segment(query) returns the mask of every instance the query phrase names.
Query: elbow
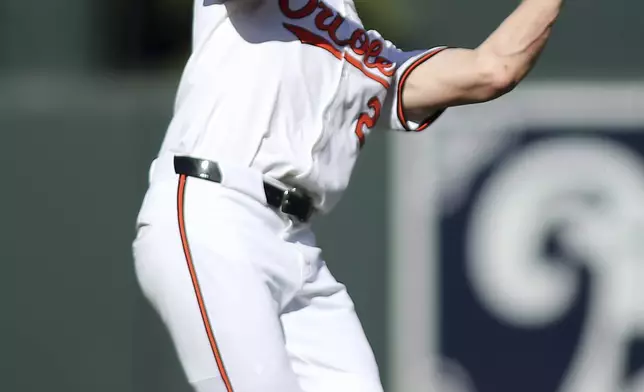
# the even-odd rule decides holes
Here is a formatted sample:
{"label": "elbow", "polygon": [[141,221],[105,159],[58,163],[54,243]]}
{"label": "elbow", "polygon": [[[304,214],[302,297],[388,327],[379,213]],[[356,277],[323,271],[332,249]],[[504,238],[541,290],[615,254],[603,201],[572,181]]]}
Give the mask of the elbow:
{"label": "elbow", "polygon": [[506,61],[497,57],[488,56],[487,58],[482,59],[480,67],[481,71],[480,77],[482,90],[483,100],[491,100],[504,95],[512,91],[518,84],[521,78],[516,70]]}
{"label": "elbow", "polygon": [[519,82],[519,78],[515,74],[506,64],[499,64],[492,72],[490,78],[490,88],[494,96],[501,96],[506,94],[512,91],[517,86]]}

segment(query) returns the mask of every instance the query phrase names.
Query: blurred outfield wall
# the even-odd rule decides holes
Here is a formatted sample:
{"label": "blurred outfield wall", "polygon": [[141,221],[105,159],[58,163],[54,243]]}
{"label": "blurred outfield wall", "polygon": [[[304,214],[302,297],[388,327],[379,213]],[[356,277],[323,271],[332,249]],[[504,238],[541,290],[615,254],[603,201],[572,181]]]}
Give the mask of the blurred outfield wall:
{"label": "blurred outfield wall", "polygon": [[[34,4],[18,0],[4,0],[0,8],[0,121],[2,160],[8,170],[1,195],[5,209],[1,235],[5,262],[0,275],[4,309],[0,363],[0,391],[24,392],[45,390],[108,392],[188,391],[163,327],[139,294],[132,272],[130,250],[135,215],[144,190],[148,163],[154,155],[171,114],[179,70],[132,72],[104,65],[109,41],[107,33],[137,22],[133,19],[107,18],[103,4],[74,0]],[[405,262],[391,256],[390,238],[395,217],[388,214],[392,185],[402,181],[400,189],[405,190],[407,171],[391,178],[390,139],[380,134],[370,138],[347,196],[332,216],[319,224],[320,240],[336,276],[348,285],[382,368],[384,381],[401,385],[400,377],[416,369],[422,378],[427,372],[424,362],[405,365],[398,338],[401,326],[414,327],[417,334],[437,323],[436,319],[416,321],[397,318],[401,311],[429,315],[420,305],[433,298],[409,299],[404,306],[387,298],[391,282],[396,283],[393,266]],[[609,2],[575,0],[570,3],[553,37],[553,42],[532,77],[533,81],[570,79],[634,81],[643,77],[644,3],[636,1]],[[441,1],[380,1],[378,6],[357,2],[368,24],[382,30],[407,48],[447,44],[473,46],[489,33],[517,2],[508,0],[484,3],[463,0]],[[453,348],[445,348],[455,356],[464,355]],[[481,350],[482,358],[497,358]],[[143,1],[130,3],[132,7],[142,7]],[[421,285],[420,292],[436,289]],[[129,3],[113,1],[128,9]]]}

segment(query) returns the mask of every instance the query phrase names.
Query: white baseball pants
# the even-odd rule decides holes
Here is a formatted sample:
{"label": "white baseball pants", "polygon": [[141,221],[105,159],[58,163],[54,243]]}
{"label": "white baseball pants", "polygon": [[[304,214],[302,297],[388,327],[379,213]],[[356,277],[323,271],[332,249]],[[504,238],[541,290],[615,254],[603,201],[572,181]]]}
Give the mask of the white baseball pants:
{"label": "white baseball pants", "polygon": [[169,173],[167,165],[160,165],[164,175],[155,175],[139,215],[137,236],[133,245],[136,272],[141,288],[168,328],[188,380],[198,392],[382,392],[382,387],[374,357],[345,287],[334,279],[321,257],[309,226],[297,224],[254,198],[219,184]]}

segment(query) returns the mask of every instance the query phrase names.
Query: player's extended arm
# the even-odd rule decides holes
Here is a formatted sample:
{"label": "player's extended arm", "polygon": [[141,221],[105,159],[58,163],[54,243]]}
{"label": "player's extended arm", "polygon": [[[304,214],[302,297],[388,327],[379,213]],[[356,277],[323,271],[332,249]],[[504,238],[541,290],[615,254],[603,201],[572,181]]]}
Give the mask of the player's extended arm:
{"label": "player's extended arm", "polygon": [[402,104],[410,119],[422,120],[429,112],[448,107],[488,101],[496,98],[512,90],[530,71],[543,49],[550,35],[551,29],[560,12],[564,0],[524,0],[519,6],[497,29],[485,42],[475,49],[448,49],[438,54],[418,67],[410,74],[403,87]]}

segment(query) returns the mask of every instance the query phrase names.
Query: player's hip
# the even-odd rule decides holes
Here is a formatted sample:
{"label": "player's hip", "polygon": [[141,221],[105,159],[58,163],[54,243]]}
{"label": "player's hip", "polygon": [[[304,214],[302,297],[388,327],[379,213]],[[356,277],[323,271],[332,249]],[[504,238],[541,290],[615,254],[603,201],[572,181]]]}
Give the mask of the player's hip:
{"label": "player's hip", "polygon": [[221,229],[228,232],[240,230],[256,232],[256,235],[277,235],[290,228],[289,220],[247,195],[218,184],[184,176],[175,175],[171,178],[151,184],[146,193],[136,220],[137,227],[150,224],[163,225],[190,224],[193,230],[215,234]]}
{"label": "player's hip", "polygon": [[[294,245],[283,240],[281,235],[289,230],[288,226],[280,217],[252,199],[222,186],[195,179],[178,179],[174,181],[158,183],[149,189],[137,220],[137,233],[132,245],[136,275],[147,296],[154,302],[178,289],[172,282],[187,275],[189,267],[201,272],[203,286],[223,289],[230,284],[246,287],[267,287],[273,293],[275,301],[281,305],[286,304],[302,284],[302,277],[307,265]],[[214,278],[216,283],[209,282]]]}
{"label": "player's hip", "polygon": [[200,211],[191,219],[211,227],[224,226],[228,227],[241,226],[278,233],[288,229],[290,225],[290,219],[279,214],[266,203],[262,182],[261,174],[248,169],[236,169],[231,175],[226,175],[226,181],[233,184],[223,184],[199,178],[177,174],[175,164],[175,155],[163,154],[151,164],[149,176],[149,185],[137,219],[137,225],[148,224],[153,220],[176,219],[180,213],[185,215],[192,211]]}
{"label": "player's hip", "polygon": [[[300,224],[247,194],[214,182],[192,177],[181,176],[174,174],[152,181],[143,201],[137,220],[137,234],[134,245],[143,243],[143,239],[150,244],[147,248],[161,247],[208,247],[218,260],[240,260],[253,261],[259,269],[271,274],[275,269],[287,271],[293,268],[301,268],[303,263],[309,270],[313,266],[319,264],[320,250],[316,247],[316,239],[308,224]],[[297,270],[298,277],[301,271]]]}

